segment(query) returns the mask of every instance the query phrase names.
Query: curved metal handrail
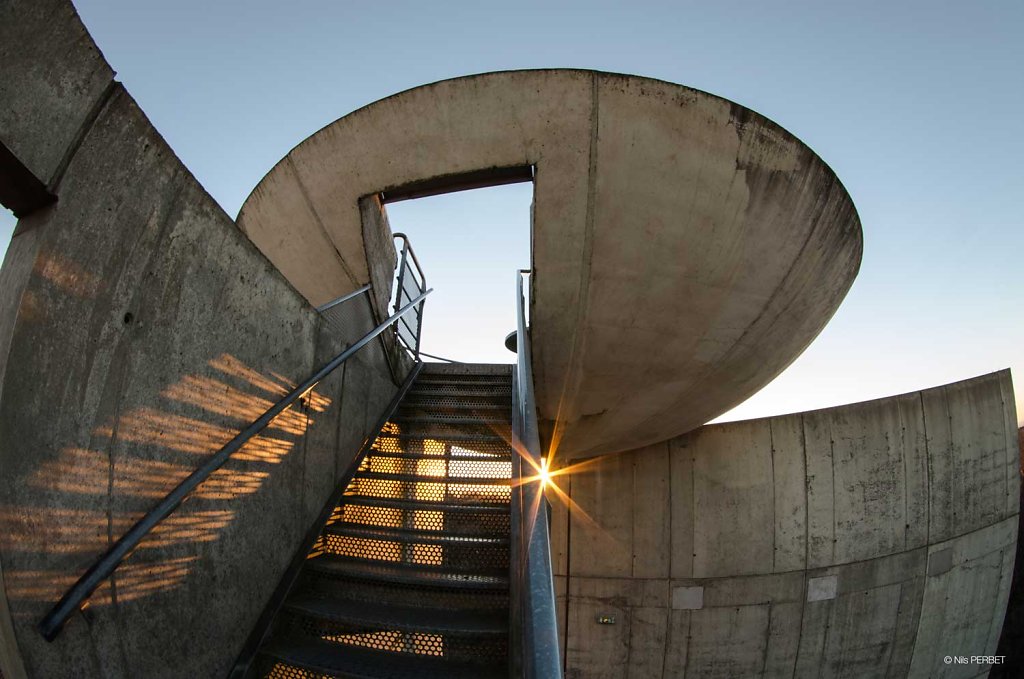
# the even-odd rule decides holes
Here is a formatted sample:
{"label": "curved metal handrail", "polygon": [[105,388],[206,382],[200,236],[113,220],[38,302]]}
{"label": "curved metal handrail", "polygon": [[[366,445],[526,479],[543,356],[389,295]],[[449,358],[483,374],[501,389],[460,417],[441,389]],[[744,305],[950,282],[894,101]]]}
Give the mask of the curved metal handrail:
{"label": "curved metal handrail", "polygon": [[177,486],[100,556],[39,622],[38,629],[47,641],[55,639],[69,618],[104,580],[108,578],[121,563],[153,528],[176,509],[185,498],[228,460],[232,454],[265,428],[281,413],[353,355],[412,309],[431,293],[433,289],[424,291],[375,328],[323,366],[311,376],[293,389],[219,450]]}
{"label": "curved metal handrail", "polygon": [[544,497],[540,471],[543,467],[534,393],[530,341],[525,316],[525,300],[523,292],[523,278],[531,270],[519,270],[517,274],[517,308],[516,421],[515,432],[518,452],[527,464],[518,464],[518,478],[514,481],[521,493],[518,498],[517,540],[519,544],[516,553],[514,580],[519,599],[517,605],[520,627],[521,663],[521,676],[527,679],[560,679],[562,674],[549,536],[549,507]]}
{"label": "curved metal handrail", "polygon": [[426,279],[421,265],[411,245],[411,243],[407,235],[402,232],[396,232],[392,234],[393,239],[401,239],[403,242],[403,252],[406,251],[412,256],[413,263],[415,264],[416,270],[420,277],[420,284],[425,287],[426,283]]}

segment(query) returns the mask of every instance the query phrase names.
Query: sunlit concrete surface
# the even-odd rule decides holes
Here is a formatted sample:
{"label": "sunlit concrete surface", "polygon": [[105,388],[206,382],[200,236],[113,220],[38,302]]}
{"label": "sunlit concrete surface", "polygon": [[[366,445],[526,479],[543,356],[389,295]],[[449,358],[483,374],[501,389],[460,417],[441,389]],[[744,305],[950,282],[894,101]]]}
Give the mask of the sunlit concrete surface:
{"label": "sunlit concrete surface", "polygon": [[51,644],[34,628],[47,610],[108,546],[202,462],[317,367],[377,323],[365,298],[353,303],[339,324],[329,325],[263,256],[188,172],[118,82],[66,0],[0,4],[0,144],[23,159],[22,166],[60,198],[21,217],[0,272],[0,671],[6,679],[224,677],[305,532],[396,389],[379,343],[373,343],[265,429],[147,537]]}
{"label": "sunlit concrete surface", "polygon": [[[1019,517],[1020,467],[1011,376],[1005,371],[937,388],[825,410],[710,426],[658,444],[580,464],[554,475],[552,540],[568,679],[639,677],[972,677],[986,674],[988,665],[945,665],[944,656],[996,655],[1011,583]],[[614,618],[615,624],[599,624],[598,617]]]}
{"label": "sunlit concrete surface", "polygon": [[824,162],[788,132],[758,114],[726,100],[679,85],[637,77],[575,70],[498,72],[455,79],[413,89],[369,105],[325,127],[292,150],[258,185],[241,209],[238,223],[298,290],[316,304],[367,281],[358,198],[443,177],[493,168],[534,166],[532,326],[536,388],[541,416],[560,456],[572,457],[612,452],[669,438],[708,421],[750,396],[796,358],[833,314],[856,275],[862,250],[860,224],[849,196]]}

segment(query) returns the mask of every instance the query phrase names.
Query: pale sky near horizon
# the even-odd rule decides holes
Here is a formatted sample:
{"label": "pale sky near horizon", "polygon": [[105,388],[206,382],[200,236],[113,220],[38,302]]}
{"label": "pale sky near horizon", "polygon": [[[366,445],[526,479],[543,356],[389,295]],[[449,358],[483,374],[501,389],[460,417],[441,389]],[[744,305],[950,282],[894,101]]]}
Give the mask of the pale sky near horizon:
{"label": "pale sky near horizon", "polygon": [[[831,323],[801,357],[773,383],[722,419],[741,419],[823,407],[921,389],[1008,367],[1016,379],[1018,424],[1024,424],[1024,168],[1024,139],[1019,130],[1024,114],[1024,2],[692,2],[606,2],[426,3],[252,2],[81,0],[75,3],[93,37],[128,89],[190,170],[232,218],[262,175],[303,138],[346,113],[390,94],[436,80],[479,72],[519,68],[576,67],[637,74],[676,82],[726,97],[771,118],[809,145],[833,168],[855,201],[863,225],[865,249],[859,277]],[[514,269],[528,265],[529,185],[517,185],[389,205],[392,227],[410,234],[437,292],[427,305],[425,350],[468,360],[512,361],[500,342],[514,324]],[[6,247],[14,219],[1,212],[0,247]]]}

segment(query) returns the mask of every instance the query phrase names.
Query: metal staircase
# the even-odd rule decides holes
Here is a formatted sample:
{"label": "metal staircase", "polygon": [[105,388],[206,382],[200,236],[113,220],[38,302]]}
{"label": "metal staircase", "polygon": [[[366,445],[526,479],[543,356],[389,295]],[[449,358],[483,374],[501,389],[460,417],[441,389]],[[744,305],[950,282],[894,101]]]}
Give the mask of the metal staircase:
{"label": "metal staircase", "polygon": [[325,677],[507,678],[509,674],[509,568],[512,395],[512,366],[450,366],[431,364],[424,367],[354,473],[299,570],[258,651],[247,676],[286,679]]}
{"label": "metal staircase", "polygon": [[[153,531],[236,453],[308,392],[373,341],[380,340],[397,391],[358,452],[295,553],[228,672],[229,679],[337,677],[357,678],[486,678],[559,679],[563,675],[548,530],[549,512],[544,493],[546,478],[537,425],[524,288],[525,270],[517,272],[516,365],[423,364],[419,347],[424,301],[431,291],[406,236],[395,234],[402,242],[393,313],[298,384],[194,469],[91,563],[37,623],[44,639],[54,642],[72,616],[86,606],[91,595]],[[371,283],[318,307],[325,330],[341,324],[347,307],[362,299],[375,319]]]}

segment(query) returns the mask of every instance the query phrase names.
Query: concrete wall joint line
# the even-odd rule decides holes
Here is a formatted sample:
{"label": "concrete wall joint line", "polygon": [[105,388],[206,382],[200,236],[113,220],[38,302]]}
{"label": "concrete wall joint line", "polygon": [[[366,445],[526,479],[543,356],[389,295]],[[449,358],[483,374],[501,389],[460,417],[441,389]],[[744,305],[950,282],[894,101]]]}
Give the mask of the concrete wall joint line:
{"label": "concrete wall joint line", "polygon": [[808,577],[809,539],[808,485],[805,416],[800,414],[800,441],[803,458],[804,480],[802,486],[804,493],[804,499],[803,503],[804,511],[804,556],[802,574],[802,587],[800,601],[800,610],[799,627],[800,631],[798,635],[796,656],[794,659],[791,679],[795,679],[798,661],[803,643],[803,625],[807,602]]}
{"label": "concrete wall joint line", "polygon": [[[909,496],[908,484],[909,474],[907,464],[908,444],[903,409],[897,407],[897,413],[899,418],[900,432],[900,442],[901,460],[903,464],[902,494],[903,496],[903,516],[902,518],[903,546],[905,552],[907,550],[909,531],[909,506],[908,508]],[[887,446],[891,447],[891,440],[887,437]]]}
{"label": "concrete wall joint line", "polygon": [[925,461],[925,482],[926,496],[925,513],[926,521],[925,544],[931,544],[931,513],[932,499],[931,476],[931,462],[932,458],[929,448],[929,443],[927,419],[925,408],[923,392],[919,392],[918,396],[921,412],[922,429]]}
{"label": "concrete wall joint line", "polygon": [[[1019,490],[1015,493],[1011,487],[1014,476],[1020,480],[1022,472],[1021,463],[1023,452],[1020,448],[1015,433],[1017,429],[1016,422],[1013,418],[1016,411],[1015,399],[1011,384],[1007,384],[1009,377],[1005,380],[999,379],[999,384],[1002,406],[1004,429],[1008,434],[1006,442],[1006,460],[1008,471],[1004,476],[1006,495],[1007,510],[1012,511],[1014,504],[1020,509],[1020,497]],[[1006,390],[1009,385],[1010,389]]]}
{"label": "concrete wall joint line", "polygon": [[775,456],[774,435],[772,424],[772,420],[768,420],[768,424],[771,471],[772,511],[772,573],[776,572],[776,559],[778,548],[778,538],[776,506]]}
{"label": "concrete wall joint line", "polygon": [[[569,614],[571,598],[569,594],[571,575],[571,556],[572,522],[571,512],[567,511],[566,516],[565,561],[565,583],[564,606],[564,632],[561,643],[563,675],[568,669],[567,659],[569,628]],[[566,492],[568,497],[572,498],[572,474],[566,476],[567,484]]]}
{"label": "concrete wall joint line", "polygon": [[[568,363],[568,383],[563,386],[562,403],[576,403],[583,376],[579,367],[582,362],[583,347],[586,335],[584,325],[588,310],[587,305],[589,297],[590,271],[592,259],[595,222],[597,160],[599,136],[599,82],[596,72],[589,75],[591,80],[591,105],[590,122],[589,159],[587,181],[587,200],[581,258],[581,269],[586,273],[581,273],[577,290],[576,320],[573,326]],[[552,441],[558,441],[560,423],[556,422]]]}
{"label": "concrete wall joint line", "polygon": [[362,284],[353,273],[351,268],[324,224],[313,202],[310,198],[308,191],[292,160],[290,154],[281,162],[286,162],[291,169],[297,185],[307,206],[324,236],[331,244],[332,249],[336,256],[339,263],[353,287],[357,287]]}
{"label": "concrete wall joint line", "polygon": [[892,636],[888,645],[888,656],[886,660],[886,676],[893,676],[892,671],[892,663],[894,655],[894,649],[897,643],[897,639],[899,635],[899,626],[898,622],[903,612],[903,607],[904,599],[903,595],[904,583],[896,583],[898,590],[897,589],[898,602],[896,616],[897,624],[894,625]]}
{"label": "concrete wall joint line", "polygon": [[106,87],[82,121],[72,140],[54,171],[53,175],[48,181],[47,186],[52,193],[59,195],[59,185],[71,161],[78,151],[87,135],[98,119],[105,108],[118,96],[127,92],[117,79],[111,78]]}

